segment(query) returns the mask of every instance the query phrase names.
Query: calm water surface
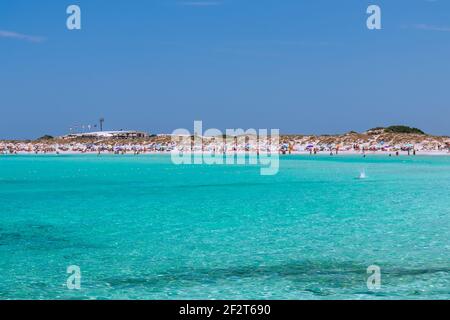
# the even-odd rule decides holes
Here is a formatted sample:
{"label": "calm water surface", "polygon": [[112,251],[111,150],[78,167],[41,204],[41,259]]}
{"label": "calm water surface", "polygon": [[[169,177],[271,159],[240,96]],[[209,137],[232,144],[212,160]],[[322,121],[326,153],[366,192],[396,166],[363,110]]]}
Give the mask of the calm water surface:
{"label": "calm water surface", "polygon": [[[450,299],[450,157],[398,157],[370,156],[364,159],[358,156],[320,157],[292,156],[283,158],[279,175],[261,177],[257,166],[176,166],[171,164],[169,156],[0,156],[0,299],[305,299]],[[374,264],[382,269],[382,288],[373,293],[366,288],[367,267]],[[82,273],[81,290],[68,290],[66,285],[68,265],[79,265]],[[367,179],[356,179],[364,170]]]}

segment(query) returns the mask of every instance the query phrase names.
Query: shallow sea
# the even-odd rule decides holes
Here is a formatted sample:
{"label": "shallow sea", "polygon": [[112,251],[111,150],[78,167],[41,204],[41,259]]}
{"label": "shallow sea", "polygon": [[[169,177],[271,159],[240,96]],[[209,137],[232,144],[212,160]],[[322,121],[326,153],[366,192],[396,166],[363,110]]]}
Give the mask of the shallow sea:
{"label": "shallow sea", "polygon": [[[279,175],[262,177],[258,166],[218,165],[173,166],[168,155],[118,156],[61,155],[57,156],[0,156],[0,299],[400,299],[450,299],[450,157],[320,156],[287,156],[281,159]],[[381,289],[372,291],[367,288],[367,269],[372,264],[381,268]],[[66,284],[68,277],[67,266],[78,265],[81,270],[81,290],[69,290]],[[365,171],[366,179],[357,179]]]}

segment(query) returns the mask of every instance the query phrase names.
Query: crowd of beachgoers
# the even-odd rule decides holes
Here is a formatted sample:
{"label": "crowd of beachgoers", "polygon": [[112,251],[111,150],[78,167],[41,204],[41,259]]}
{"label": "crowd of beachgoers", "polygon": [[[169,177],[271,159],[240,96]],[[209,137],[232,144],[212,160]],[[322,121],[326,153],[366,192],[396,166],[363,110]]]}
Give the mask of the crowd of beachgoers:
{"label": "crowd of beachgoers", "polygon": [[372,153],[401,154],[450,154],[450,137],[440,137],[427,135],[413,134],[381,133],[375,134],[367,133],[361,134],[354,132],[342,135],[324,135],[320,136],[306,135],[283,135],[276,139],[272,138],[260,139],[254,136],[224,137],[176,137],[169,135],[161,135],[138,139],[63,139],[59,138],[51,139],[44,139],[33,141],[0,141],[0,154],[131,154],[166,153],[174,151],[199,153],[203,152],[210,153],[239,153],[243,152],[254,153],[266,152],[285,154],[368,154]]}

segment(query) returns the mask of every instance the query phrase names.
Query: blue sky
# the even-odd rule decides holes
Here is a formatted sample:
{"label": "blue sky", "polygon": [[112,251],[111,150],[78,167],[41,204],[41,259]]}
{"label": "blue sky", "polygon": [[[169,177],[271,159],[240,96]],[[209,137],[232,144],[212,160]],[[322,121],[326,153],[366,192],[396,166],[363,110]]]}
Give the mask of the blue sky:
{"label": "blue sky", "polygon": [[[55,1],[51,0],[1,0],[0,8],[0,138],[35,138],[44,134],[63,135],[75,124],[92,124],[104,116],[106,129],[139,129],[154,133],[171,132],[178,127],[192,129],[194,120],[203,120],[205,128],[280,128],[282,133],[342,133],[352,130],[361,131],[376,126],[403,124],[419,127],[432,134],[450,134],[450,0],[398,0],[394,1],[334,0],[114,0]],[[80,5],[82,12],[82,31],[69,31],[66,27],[66,7],[72,4]],[[366,26],[368,4],[378,4],[382,10],[382,31],[369,31]]]}

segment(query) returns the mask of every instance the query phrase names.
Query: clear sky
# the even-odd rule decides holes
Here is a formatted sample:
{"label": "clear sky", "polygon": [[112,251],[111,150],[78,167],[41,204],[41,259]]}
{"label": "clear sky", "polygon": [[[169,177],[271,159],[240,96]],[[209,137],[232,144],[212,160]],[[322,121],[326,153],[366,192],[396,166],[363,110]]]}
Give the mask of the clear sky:
{"label": "clear sky", "polygon": [[[157,133],[169,133],[178,128],[192,129],[194,120],[203,120],[205,128],[280,128],[282,133],[342,133],[352,130],[361,131],[377,126],[404,124],[418,127],[429,133],[450,135],[450,0],[197,0],[68,0],[0,0],[0,138],[35,138],[45,134],[57,135],[67,133],[72,125],[93,124],[101,117],[105,117],[105,129],[137,129]],[[70,31],[66,29],[66,7],[72,4],[80,5],[82,12],[82,30]],[[382,31],[369,31],[366,26],[368,4],[378,4],[382,10]]]}

